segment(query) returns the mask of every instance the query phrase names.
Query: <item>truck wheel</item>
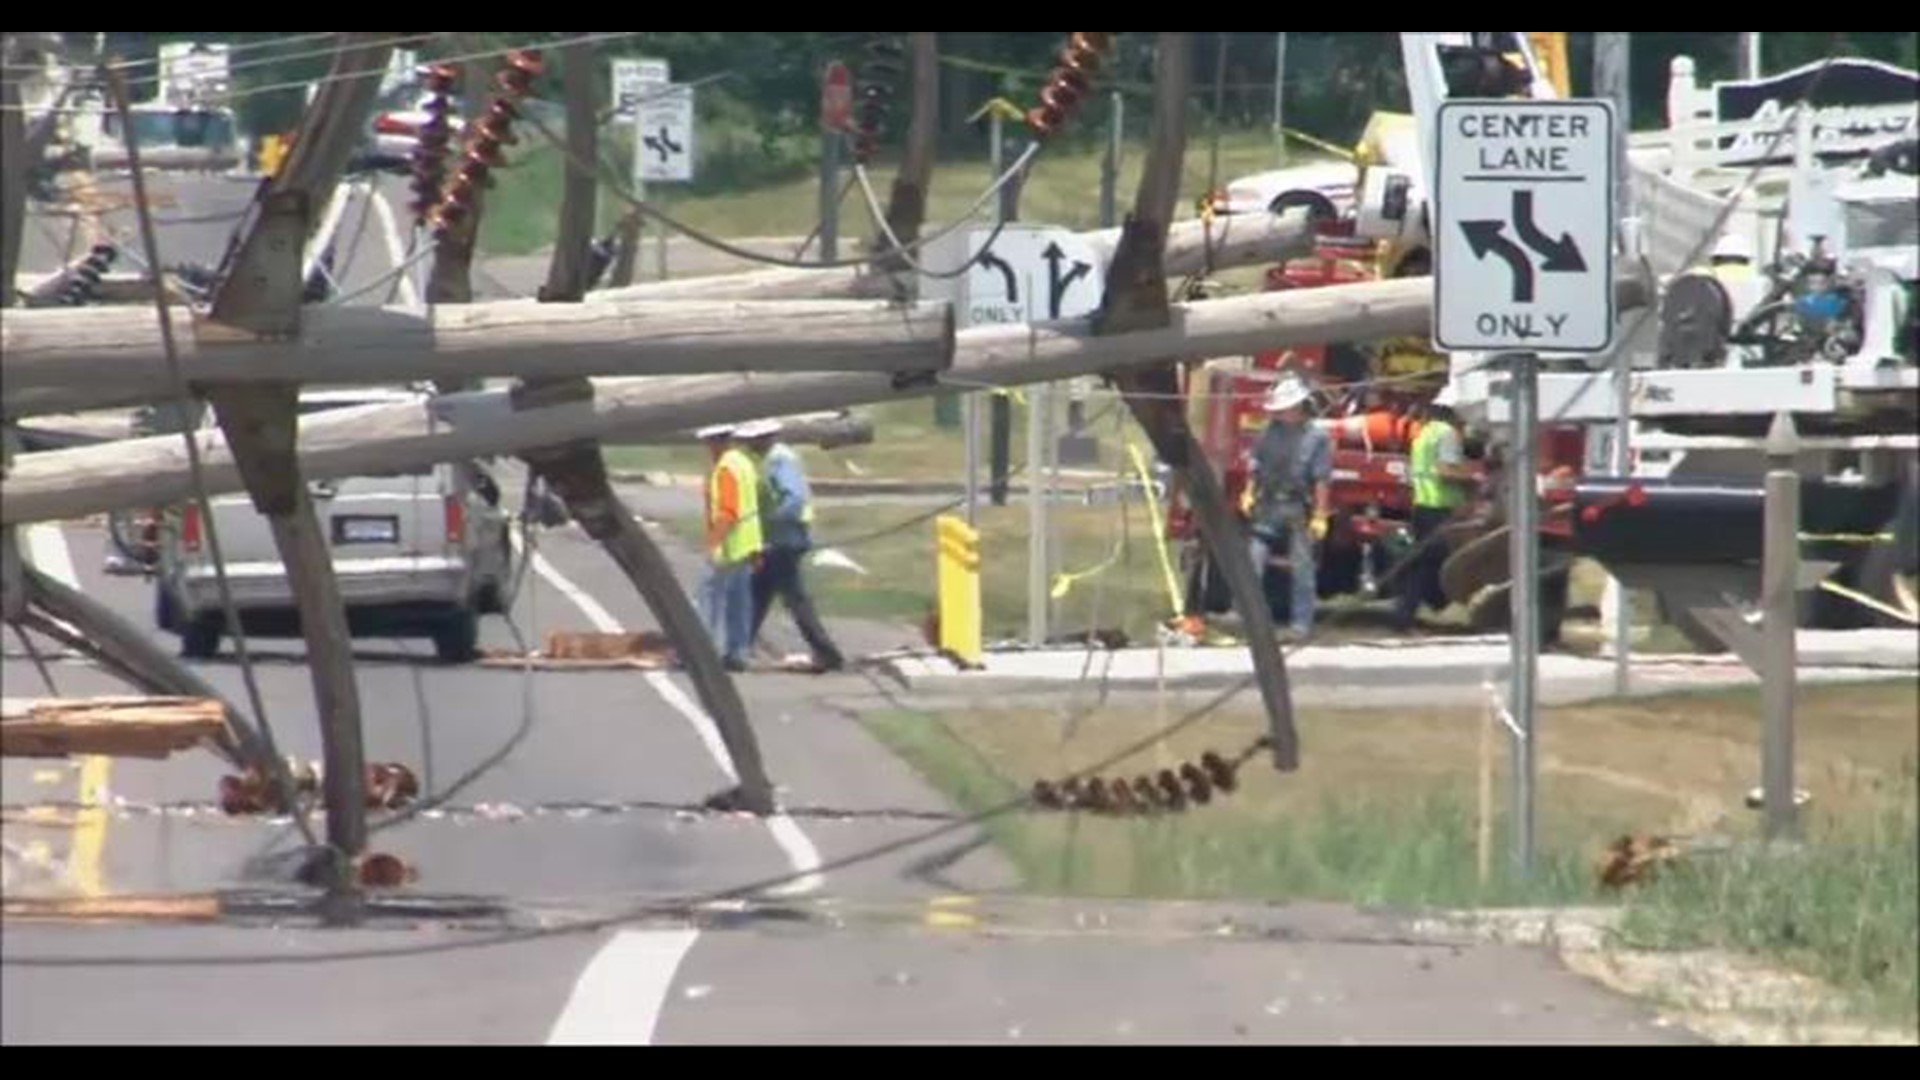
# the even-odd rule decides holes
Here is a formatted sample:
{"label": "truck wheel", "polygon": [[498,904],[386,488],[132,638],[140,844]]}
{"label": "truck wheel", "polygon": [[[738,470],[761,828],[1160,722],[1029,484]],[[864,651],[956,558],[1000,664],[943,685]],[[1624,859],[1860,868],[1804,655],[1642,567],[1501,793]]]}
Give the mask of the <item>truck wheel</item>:
{"label": "truck wheel", "polygon": [[210,614],[201,616],[183,625],[180,631],[182,656],[191,659],[210,659],[218,655],[223,631],[219,616]]}
{"label": "truck wheel", "polygon": [[478,619],[473,610],[463,610],[450,617],[434,630],[433,639],[437,655],[444,663],[469,663],[477,657]]}

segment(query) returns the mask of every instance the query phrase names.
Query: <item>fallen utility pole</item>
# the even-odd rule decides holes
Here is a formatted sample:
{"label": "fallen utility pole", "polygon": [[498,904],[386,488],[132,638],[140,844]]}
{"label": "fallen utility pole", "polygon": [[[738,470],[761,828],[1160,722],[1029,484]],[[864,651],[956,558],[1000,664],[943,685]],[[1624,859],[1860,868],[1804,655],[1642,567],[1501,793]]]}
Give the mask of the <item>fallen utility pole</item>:
{"label": "fallen utility pole", "polygon": [[[735,790],[717,795],[712,804],[764,815],[774,813],[775,801],[744,703],[724,666],[722,657],[665,555],[612,488],[599,441],[580,439],[522,451],[523,461],[562,499],[572,517],[603,547],[632,582],[673,645],[703,705],[719,731],[739,781]],[[565,54],[567,71],[568,165],[557,241],[546,285],[539,291],[542,303],[578,304],[585,293],[596,185],[594,176],[577,163],[596,161],[593,82],[581,74],[591,70],[591,51],[585,46],[570,46]],[[513,390],[514,409],[593,399],[593,386],[584,378],[529,378]]]}
{"label": "fallen utility pole", "polygon": [[[266,516],[296,602],[319,719],[324,767],[327,841],[337,861],[357,859],[366,849],[365,768],[361,712],[345,606],[331,563],[331,552],[301,474],[298,450],[298,385],[289,381],[269,381],[243,387],[221,386],[207,394],[256,511]],[[379,81],[394,50],[376,32],[347,33],[329,75],[306,114],[285,167],[262,191],[255,213],[216,287],[201,340],[216,332],[233,341],[300,333],[305,279],[302,255],[318,225],[317,212],[333,196],[377,100]],[[163,297],[156,297],[170,396],[178,396],[187,383],[171,336],[171,315]],[[161,266],[134,138],[128,146],[148,263]],[[116,91],[129,133],[132,125],[123,81],[115,71]]]}
{"label": "fallen utility pole", "polygon": [[[946,304],[895,305],[871,302],[542,304],[536,301],[507,301],[410,310],[395,308],[308,307],[300,313],[298,330],[283,340],[228,331],[203,321],[178,341],[181,372],[189,384],[394,382],[509,377],[649,376],[725,372],[877,371],[911,376],[935,373],[950,365],[955,347],[954,319]],[[82,411],[160,401],[172,395],[164,341],[151,311],[92,307],[11,312],[0,331],[0,400],[8,417]],[[178,324],[193,320],[189,308],[168,311]]]}
{"label": "fallen utility pole", "polygon": [[97,697],[78,699],[0,699],[0,757],[48,758],[81,755],[163,759],[225,734],[224,709],[218,700],[203,698]]}
{"label": "fallen utility pole", "polygon": [[[514,412],[504,389],[441,397],[425,405],[374,406],[305,417],[300,432],[302,471],[311,480],[503,454],[581,439],[631,439],[718,423],[911,399],[939,391],[939,379],[904,383],[880,374],[729,375],[595,380],[593,401]],[[1401,279],[1172,305],[1171,326],[1100,338],[1084,319],[1015,327],[985,327],[957,333],[952,384],[970,388],[1019,386],[1177,360],[1231,356],[1331,340],[1361,340],[1429,332],[1433,293],[1425,279]],[[153,437],[75,449],[20,455],[0,487],[0,525],[65,519],[126,507],[168,505],[192,496],[191,472],[179,437]],[[240,490],[231,452],[217,432],[200,432],[205,482],[210,494]],[[1642,283],[1628,279],[1618,288],[1622,310],[1642,304]]]}
{"label": "fallen utility pole", "polygon": [[[1247,556],[1247,545],[1210,462],[1190,429],[1176,359],[1169,358],[1154,366],[1115,372],[1113,379],[1162,460],[1175,471],[1215,565],[1222,571],[1243,627],[1268,718],[1274,764],[1283,772],[1298,768],[1298,743],[1284,661],[1275,636],[1259,570]],[[1187,32],[1161,32],[1156,50],[1155,103],[1151,141],[1134,210],[1123,227],[1123,238],[1110,265],[1105,306],[1095,322],[1102,335],[1170,328],[1175,320],[1166,289],[1165,247],[1169,224],[1177,202],[1186,145],[1186,99],[1190,82],[1191,42]]]}
{"label": "fallen utility pole", "polygon": [[[590,303],[648,300],[665,301],[852,299],[881,299],[893,296],[892,277],[866,267],[821,269],[778,268],[600,290],[586,297]],[[1209,264],[1208,249],[1211,244],[1211,265],[1217,270],[1279,261],[1309,252],[1312,242],[1311,219],[1305,210],[1294,210],[1282,215],[1265,214],[1234,216],[1216,220],[1210,229],[1200,220],[1173,225],[1166,240],[1165,271],[1172,278],[1198,273]],[[1115,228],[1081,234],[1100,258],[1110,260],[1121,240],[1121,229]]]}

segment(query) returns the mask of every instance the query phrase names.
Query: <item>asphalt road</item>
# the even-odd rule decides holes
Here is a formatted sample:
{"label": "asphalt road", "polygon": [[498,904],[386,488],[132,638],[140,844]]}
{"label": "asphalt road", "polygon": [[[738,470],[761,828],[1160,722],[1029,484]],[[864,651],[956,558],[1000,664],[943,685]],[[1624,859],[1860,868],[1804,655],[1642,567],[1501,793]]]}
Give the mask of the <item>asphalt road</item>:
{"label": "asphalt road", "polygon": [[[1268,932],[1229,937],[1151,905],[1094,930],[1073,901],[1005,911],[965,900],[1009,891],[1012,874],[974,830],[928,819],[951,808],[828,700],[872,688],[859,673],[821,678],[755,672],[740,680],[784,806],[832,808],[845,816],[756,819],[676,810],[730,784],[708,721],[678,674],[521,672],[437,663],[424,640],[357,643],[368,760],[409,763],[442,809],[378,831],[374,844],[417,865],[412,893],[496,900],[515,929],[770,884],[790,915],[681,915],[500,945],[489,939],[499,928],[409,924],[344,932],[279,920],[229,925],[69,925],[10,920],[0,945],[0,1042],[538,1043],[543,1042],[1663,1042],[1683,1037],[1528,949],[1402,940],[1391,920],[1341,912],[1263,911]],[[207,810],[225,766],[202,753],[167,761],[4,762],[6,897],[180,894],[284,887],[300,837],[288,821],[233,820]],[[529,643],[557,629],[648,629],[652,620],[613,564],[575,529],[543,532],[511,617]],[[99,527],[74,524],[29,535],[31,558],[154,634],[152,584],[104,573],[105,537]],[[280,751],[307,760],[321,756],[311,687],[299,640],[252,640],[256,678]],[[171,182],[181,215],[245,201],[247,185],[209,179]],[[59,695],[125,692],[115,681],[82,663],[57,658],[49,667]],[[9,696],[46,692],[16,640],[8,640],[0,669]],[[217,257],[228,225],[194,225],[162,259]],[[350,290],[392,268],[392,244],[367,244],[346,271]],[[245,702],[244,677],[230,650],[195,667],[225,693]],[[506,618],[483,619],[483,646],[512,647]],[[59,255],[51,241],[29,248],[28,269],[51,269]],[[345,950],[418,950],[439,950],[318,963]],[[47,958],[123,961],[99,966],[45,966]]]}

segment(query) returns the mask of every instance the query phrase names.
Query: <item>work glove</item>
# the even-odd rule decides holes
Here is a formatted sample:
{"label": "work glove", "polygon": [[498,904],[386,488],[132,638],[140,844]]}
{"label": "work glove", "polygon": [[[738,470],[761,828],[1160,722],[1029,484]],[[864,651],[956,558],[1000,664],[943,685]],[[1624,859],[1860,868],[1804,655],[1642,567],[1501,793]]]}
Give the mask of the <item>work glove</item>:
{"label": "work glove", "polygon": [[1254,505],[1254,490],[1252,484],[1248,484],[1243,487],[1239,502],[1239,511],[1246,516],[1250,516]]}
{"label": "work glove", "polygon": [[1324,541],[1328,534],[1330,527],[1330,517],[1325,514],[1315,514],[1311,520],[1310,529],[1312,538],[1317,542]]}

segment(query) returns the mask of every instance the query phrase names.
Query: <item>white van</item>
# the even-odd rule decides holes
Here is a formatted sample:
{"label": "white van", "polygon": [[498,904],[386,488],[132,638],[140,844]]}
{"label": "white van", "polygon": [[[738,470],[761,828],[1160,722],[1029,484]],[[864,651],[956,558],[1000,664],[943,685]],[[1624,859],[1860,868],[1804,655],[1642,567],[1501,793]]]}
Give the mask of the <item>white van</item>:
{"label": "white van", "polygon": [[[512,515],[503,509],[500,488],[479,462],[458,462],[410,470],[308,483],[319,525],[330,546],[333,567],[353,637],[429,637],[442,661],[466,662],[476,655],[479,616],[505,612],[513,601]],[[227,629],[216,575],[197,501],[167,511],[160,534],[156,587],[156,621],[161,628],[180,636],[183,657],[213,657]],[[253,637],[301,637],[298,611],[269,524],[244,493],[211,499],[230,588],[243,631]],[[300,397],[303,412],[415,400],[425,403],[424,393],[378,390],[307,392]]]}

